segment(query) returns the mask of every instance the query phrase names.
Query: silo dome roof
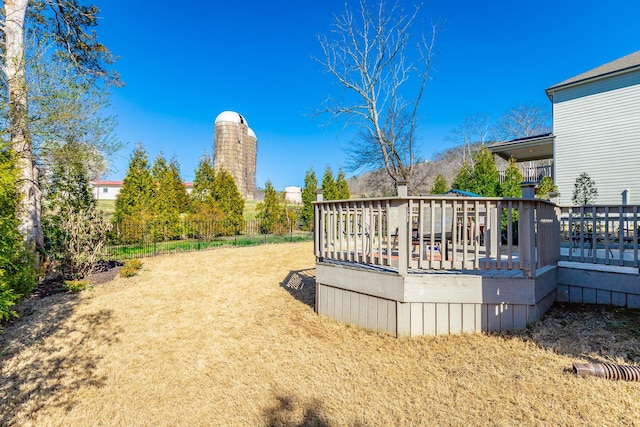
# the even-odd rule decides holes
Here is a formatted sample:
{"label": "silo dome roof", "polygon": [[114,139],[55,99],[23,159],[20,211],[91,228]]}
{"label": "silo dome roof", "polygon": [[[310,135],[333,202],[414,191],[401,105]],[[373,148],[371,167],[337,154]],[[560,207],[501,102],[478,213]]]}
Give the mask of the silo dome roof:
{"label": "silo dome roof", "polygon": [[256,139],[257,139],[256,135],[252,129],[250,128],[248,128],[248,136],[252,137]]}
{"label": "silo dome roof", "polygon": [[223,122],[243,123],[248,126],[248,124],[245,118],[239,114],[235,112],[231,111],[224,111],[217,116],[214,123]]}

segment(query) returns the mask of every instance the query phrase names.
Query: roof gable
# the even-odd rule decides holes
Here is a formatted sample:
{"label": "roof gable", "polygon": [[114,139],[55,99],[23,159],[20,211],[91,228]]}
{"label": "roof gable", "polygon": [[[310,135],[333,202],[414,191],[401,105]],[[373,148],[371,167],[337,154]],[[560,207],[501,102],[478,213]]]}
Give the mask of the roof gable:
{"label": "roof gable", "polygon": [[581,74],[571,78],[552,86],[546,90],[548,95],[553,92],[568,86],[571,86],[581,84],[611,75],[636,70],[636,69],[640,70],[640,50],[618,59],[600,66]]}

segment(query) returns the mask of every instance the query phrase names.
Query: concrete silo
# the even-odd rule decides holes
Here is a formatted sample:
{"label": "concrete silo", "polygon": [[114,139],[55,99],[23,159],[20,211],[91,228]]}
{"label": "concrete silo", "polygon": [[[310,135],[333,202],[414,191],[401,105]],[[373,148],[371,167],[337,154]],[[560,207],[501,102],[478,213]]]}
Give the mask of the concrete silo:
{"label": "concrete silo", "polygon": [[256,184],[257,139],[255,134],[248,126],[246,119],[236,112],[226,111],[219,114],[215,120],[214,139],[214,167],[216,171],[223,169],[231,173],[234,178],[240,194],[247,200],[255,200]]}

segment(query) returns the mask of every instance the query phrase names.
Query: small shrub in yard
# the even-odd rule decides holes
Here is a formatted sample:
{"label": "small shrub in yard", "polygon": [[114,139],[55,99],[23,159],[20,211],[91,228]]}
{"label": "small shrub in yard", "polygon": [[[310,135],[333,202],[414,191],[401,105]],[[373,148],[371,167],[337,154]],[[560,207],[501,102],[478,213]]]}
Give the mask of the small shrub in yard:
{"label": "small shrub in yard", "polygon": [[80,280],[90,274],[97,262],[102,258],[107,234],[112,226],[93,205],[88,207],[63,206],[47,214],[45,222],[45,230],[47,251],[56,269],[66,278],[74,280]]}
{"label": "small shrub in yard", "polygon": [[63,286],[66,291],[70,293],[77,293],[88,288],[90,284],[90,280],[65,280]]}
{"label": "small shrub in yard", "polygon": [[131,277],[137,274],[138,270],[142,269],[142,262],[138,259],[133,259],[125,262],[119,274],[123,277]]}

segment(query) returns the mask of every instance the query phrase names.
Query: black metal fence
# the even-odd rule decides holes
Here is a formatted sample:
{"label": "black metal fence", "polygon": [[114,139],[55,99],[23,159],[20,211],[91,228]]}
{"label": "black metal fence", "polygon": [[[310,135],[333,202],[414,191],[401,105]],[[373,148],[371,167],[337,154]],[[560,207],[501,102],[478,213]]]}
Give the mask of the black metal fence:
{"label": "black metal fence", "polygon": [[239,224],[234,224],[227,221],[217,221],[183,220],[171,222],[153,220],[121,223],[114,226],[109,236],[109,242],[106,247],[107,258],[111,260],[122,260],[146,257],[176,252],[204,250],[227,245],[232,246],[246,246],[271,243],[293,242],[313,239],[313,233],[302,229],[300,224],[289,221],[277,225],[269,232],[261,228],[258,220],[246,220]]}

